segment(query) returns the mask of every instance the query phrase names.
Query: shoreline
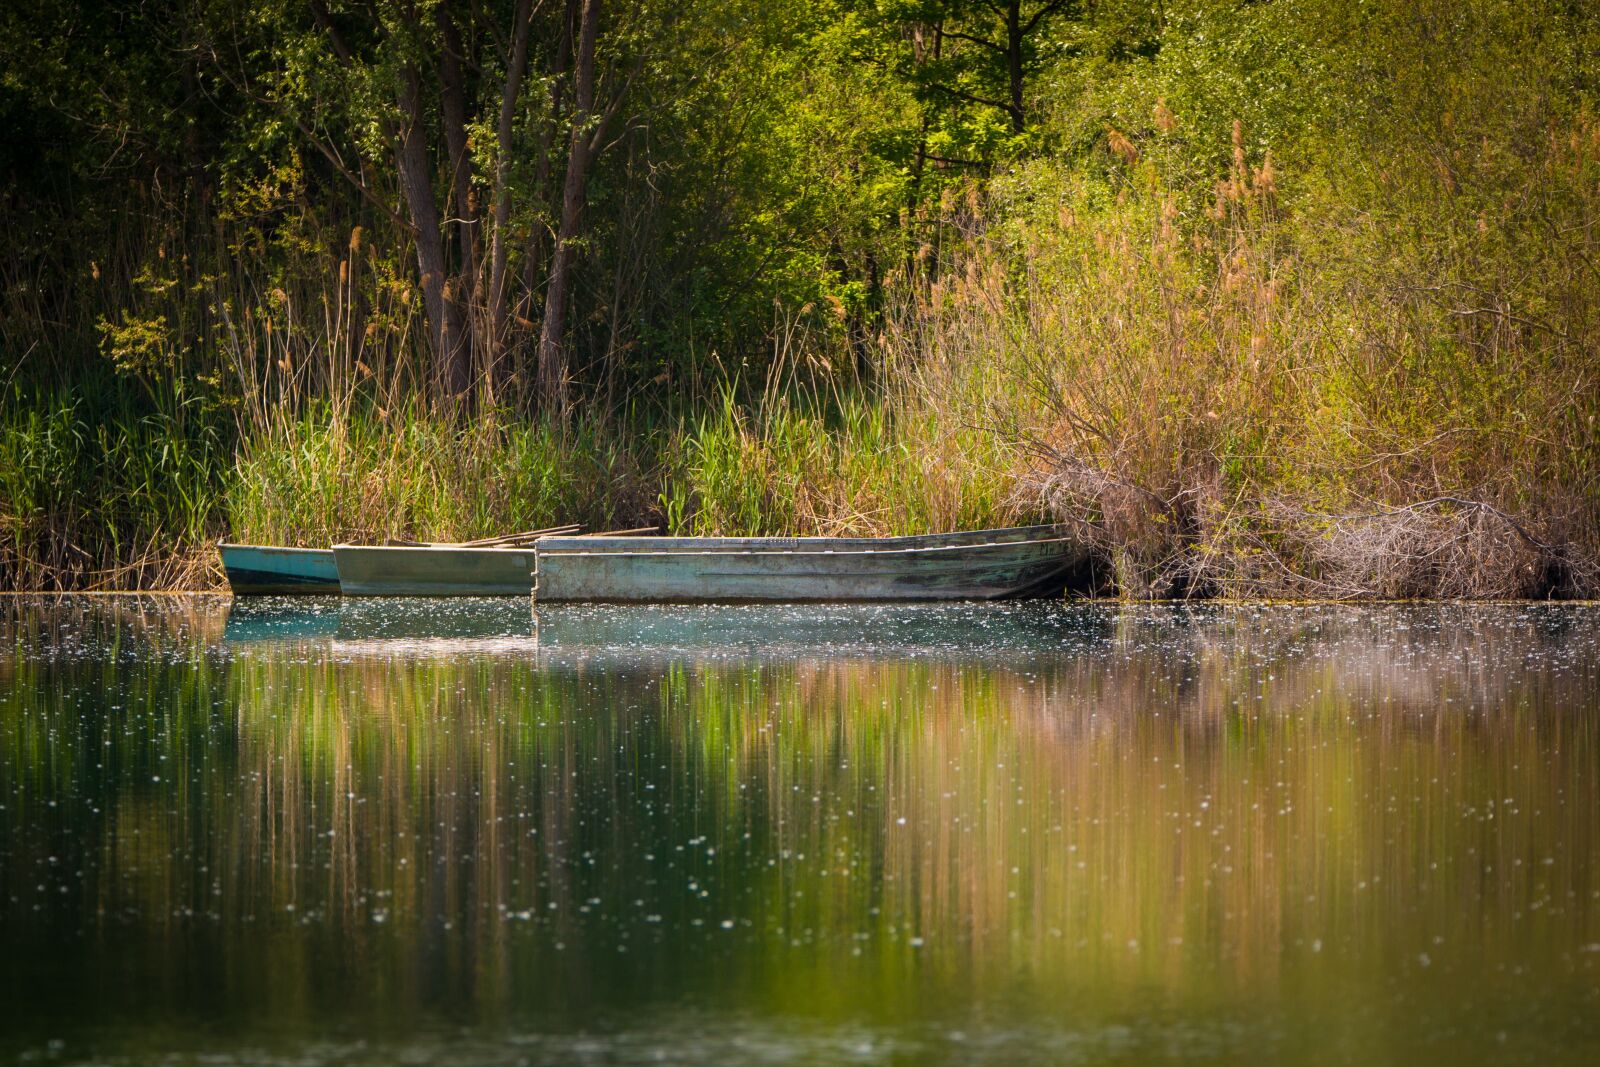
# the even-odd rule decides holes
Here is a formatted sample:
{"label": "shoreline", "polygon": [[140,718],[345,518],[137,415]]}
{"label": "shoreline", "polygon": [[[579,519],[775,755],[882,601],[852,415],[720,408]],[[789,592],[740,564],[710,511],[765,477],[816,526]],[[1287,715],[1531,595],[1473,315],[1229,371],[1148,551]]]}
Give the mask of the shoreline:
{"label": "shoreline", "polygon": [[[1449,606],[1476,607],[1549,605],[1553,606],[1600,607],[1600,598],[1443,598],[1257,599],[1214,597],[1148,599],[1107,596],[1095,597],[1025,598],[1006,600],[951,600],[899,601],[891,603],[906,607],[981,604],[1061,603],[1073,606],[1176,607],[1205,607],[1264,608]],[[0,597],[8,600],[80,598],[216,598],[245,603],[262,602],[348,600],[352,601],[467,600],[514,600],[522,597],[375,597],[334,594],[309,595],[237,596],[227,589],[200,589],[98,590],[0,590]],[[648,606],[673,607],[739,606],[744,607],[794,607],[802,604],[789,602],[721,604],[664,602]],[[858,600],[854,601],[806,601],[803,605],[835,607],[850,605],[875,606],[892,602]],[[600,603],[575,602],[559,606],[606,606]]]}

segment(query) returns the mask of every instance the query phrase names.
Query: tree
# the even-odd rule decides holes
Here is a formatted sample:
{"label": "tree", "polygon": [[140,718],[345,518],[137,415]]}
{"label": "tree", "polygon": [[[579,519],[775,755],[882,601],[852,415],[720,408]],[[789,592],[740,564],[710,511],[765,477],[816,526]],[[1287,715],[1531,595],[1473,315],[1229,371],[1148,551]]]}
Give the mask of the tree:
{"label": "tree", "polygon": [[[1082,16],[1075,0],[902,0],[870,7],[866,18],[878,37],[865,54],[911,85],[926,109],[919,161],[930,156],[957,166],[987,162],[1005,135],[1019,141],[1031,123],[1030,84],[1047,57],[1055,21]],[[999,120],[999,130],[985,116]]]}
{"label": "tree", "polygon": [[626,96],[627,78],[617,77],[608,80],[609,101],[602,110],[597,104],[596,55],[602,0],[582,0],[574,68],[574,107],[569,124],[568,149],[559,220],[548,278],[538,345],[538,387],[542,404],[558,412],[566,411],[568,364],[566,341],[566,318],[575,245],[580,240],[589,179],[595,161],[606,146],[611,125]]}

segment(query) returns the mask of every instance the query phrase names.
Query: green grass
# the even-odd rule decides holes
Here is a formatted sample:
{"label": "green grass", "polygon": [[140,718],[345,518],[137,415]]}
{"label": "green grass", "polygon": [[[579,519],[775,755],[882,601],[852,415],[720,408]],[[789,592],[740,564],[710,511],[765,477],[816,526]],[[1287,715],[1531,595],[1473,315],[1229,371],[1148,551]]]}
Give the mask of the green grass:
{"label": "green grass", "polygon": [[181,401],[157,411],[118,392],[69,394],[59,392],[14,396],[0,407],[0,589],[154,588],[208,583],[207,566],[198,549],[226,528],[225,489],[234,476],[229,426],[200,413],[198,401]]}
{"label": "green grass", "polygon": [[324,412],[311,412],[272,434],[249,441],[242,452],[227,497],[228,522],[234,537],[255,542],[312,545],[401,537],[422,540],[459,540],[570,522],[583,522],[590,530],[639,525],[648,518],[655,499],[639,453],[628,450],[620,436],[590,424],[564,429],[540,422],[515,422],[491,415],[463,425],[411,411],[384,418],[368,414],[335,421]]}

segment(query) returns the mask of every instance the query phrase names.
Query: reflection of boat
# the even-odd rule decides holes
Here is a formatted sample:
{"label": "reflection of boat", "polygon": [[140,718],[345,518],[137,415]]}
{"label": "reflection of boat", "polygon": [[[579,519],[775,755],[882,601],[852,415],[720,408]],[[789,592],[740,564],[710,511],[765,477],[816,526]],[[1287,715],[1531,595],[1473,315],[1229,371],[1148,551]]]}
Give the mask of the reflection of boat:
{"label": "reflection of boat", "polygon": [[341,623],[341,609],[339,601],[295,600],[260,600],[234,604],[229,608],[222,636],[227,643],[234,644],[327,638],[338,634]]}
{"label": "reflection of boat", "polygon": [[219,550],[229,585],[234,593],[239,595],[340,593],[340,579],[332,550],[229,544],[219,544]]}
{"label": "reflection of boat", "polygon": [[592,669],[656,668],[671,663],[898,660],[985,662],[1041,662],[1087,646],[1100,646],[1110,639],[1105,607],[1085,604],[1066,612],[1062,601],[904,601],[867,603],[535,604],[532,616],[542,664],[552,669],[583,664]]}
{"label": "reflection of boat", "polygon": [[429,596],[528,595],[532,589],[533,551],[525,547],[479,547],[452,545],[395,545],[375,546],[335,545],[331,553],[336,562],[340,588],[344,594],[359,596]]}
{"label": "reflection of boat", "polygon": [[1060,526],[1032,527],[891,538],[544,537],[534,545],[536,601],[664,602],[996,599],[1060,594],[1087,556],[1080,542]]}
{"label": "reflection of boat", "polygon": [[230,644],[311,644],[331,648],[407,648],[430,643],[468,645],[475,641],[491,647],[499,643],[529,644],[535,629],[528,601],[507,599],[423,598],[401,602],[358,597],[335,600],[312,598],[265,598],[234,601],[230,606],[223,637]]}

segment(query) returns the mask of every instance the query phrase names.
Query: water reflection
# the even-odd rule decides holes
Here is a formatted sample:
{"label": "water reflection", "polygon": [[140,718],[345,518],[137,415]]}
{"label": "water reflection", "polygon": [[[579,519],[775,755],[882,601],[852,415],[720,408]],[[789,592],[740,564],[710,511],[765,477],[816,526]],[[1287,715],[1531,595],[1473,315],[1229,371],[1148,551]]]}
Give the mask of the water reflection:
{"label": "water reflection", "polygon": [[1589,1062],[1600,1049],[1600,679],[1595,608],[1136,608],[1048,605],[809,608],[564,608],[533,613],[525,601],[227,602],[163,598],[9,602],[0,624],[0,1051],[120,1056],[209,1056],[244,1042],[263,1055],[318,1060],[922,1062],[1393,1061],[1418,1055],[1474,1062]]}

